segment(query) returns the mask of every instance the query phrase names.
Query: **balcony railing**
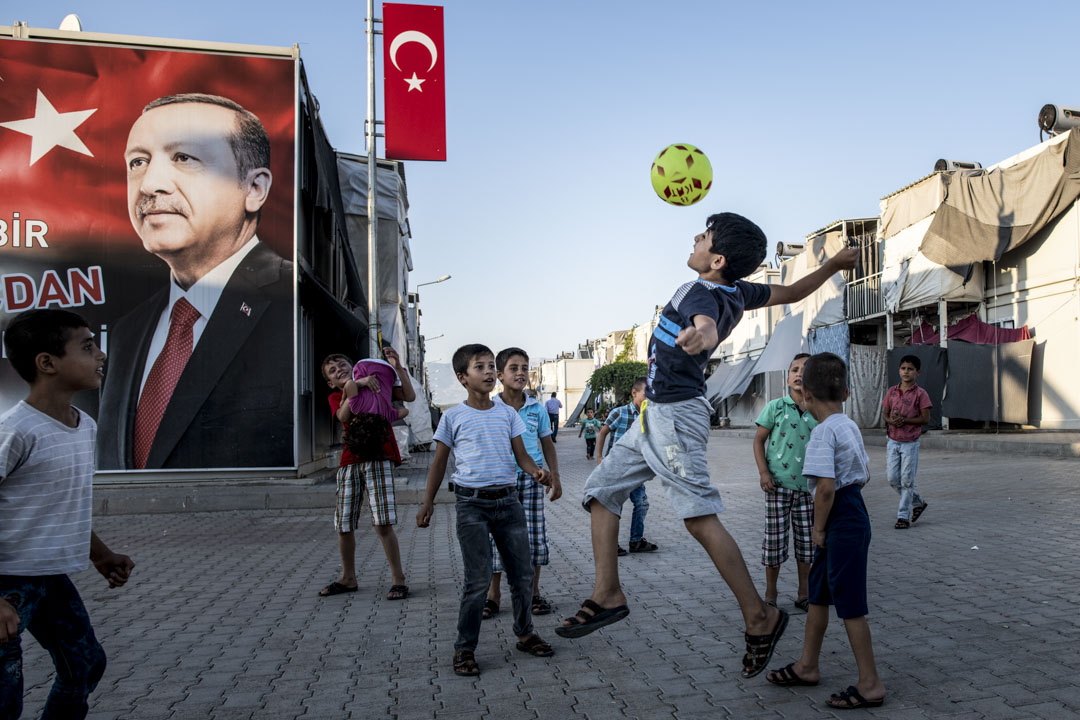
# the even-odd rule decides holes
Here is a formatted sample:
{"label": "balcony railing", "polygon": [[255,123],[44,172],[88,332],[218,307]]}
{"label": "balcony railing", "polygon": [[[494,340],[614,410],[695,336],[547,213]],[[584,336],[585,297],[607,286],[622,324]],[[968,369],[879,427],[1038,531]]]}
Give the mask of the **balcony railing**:
{"label": "balcony railing", "polygon": [[885,310],[884,298],[881,285],[881,272],[848,283],[846,287],[845,308],[847,320],[856,320],[883,314]]}

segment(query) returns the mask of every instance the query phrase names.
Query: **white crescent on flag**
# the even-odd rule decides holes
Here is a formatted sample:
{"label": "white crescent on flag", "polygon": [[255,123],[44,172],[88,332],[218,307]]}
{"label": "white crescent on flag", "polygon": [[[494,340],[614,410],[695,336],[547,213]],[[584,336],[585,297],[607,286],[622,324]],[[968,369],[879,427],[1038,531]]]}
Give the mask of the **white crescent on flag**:
{"label": "white crescent on flag", "polygon": [[401,69],[396,60],[396,54],[402,45],[411,42],[416,42],[424,46],[429,52],[431,56],[431,63],[428,69],[429,72],[435,66],[438,56],[438,51],[436,45],[429,36],[421,32],[413,30],[409,30],[400,33],[392,40],[390,48],[390,58],[395,67],[399,70]]}
{"label": "white crescent on flag", "polygon": [[59,146],[92,157],[92,153],[74,131],[79,126],[96,111],[96,109],[59,113],[39,88],[37,94],[35,117],[0,123],[0,126],[32,137],[29,166],[33,165],[53,148]]}

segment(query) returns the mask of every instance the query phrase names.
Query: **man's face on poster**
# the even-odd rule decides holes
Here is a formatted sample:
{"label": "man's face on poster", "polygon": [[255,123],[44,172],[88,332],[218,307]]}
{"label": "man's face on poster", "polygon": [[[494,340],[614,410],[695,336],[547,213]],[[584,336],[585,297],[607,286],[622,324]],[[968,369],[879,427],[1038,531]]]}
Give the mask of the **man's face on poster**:
{"label": "man's face on poster", "polygon": [[[185,102],[160,106],[144,112],[131,127],[125,152],[129,217],[146,250],[165,258],[174,253],[212,254],[219,247],[235,243],[246,221],[251,222],[265,200],[269,184],[269,172],[266,168],[250,171],[245,178],[239,177],[237,163],[229,138],[237,129],[237,114],[229,108],[198,102]],[[262,185],[254,180],[255,174],[262,178]]]}

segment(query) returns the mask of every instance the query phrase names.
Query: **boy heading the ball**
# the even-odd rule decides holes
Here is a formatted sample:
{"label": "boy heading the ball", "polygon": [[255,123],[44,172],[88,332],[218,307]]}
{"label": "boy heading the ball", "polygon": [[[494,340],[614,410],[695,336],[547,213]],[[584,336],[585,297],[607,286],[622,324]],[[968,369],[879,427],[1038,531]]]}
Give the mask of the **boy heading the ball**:
{"label": "boy heading the ball", "polygon": [[705,231],[696,236],[687,264],[699,277],[681,286],[664,309],[650,343],[646,398],[639,417],[587,480],[582,505],[590,512],[596,575],[593,593],[575,617],[568,618],[555,631],[563,637],[578,638],[626,617],[630,613],[618,577],[617,544],[621,507],[632,491],[654,476],[659,477],[674,511],[682,518],[690,534],[704,547],[738,601],[746,627],[743,677],[753,677],[763,670],[787,624],[788,614],[763,602],[752,581],[738,547],[716,516],[724,507],[717,490],[710,484],[706,454],[712,408],[705,396],[705,367],[712,352],[740,321],[744,310],[796,302],[808,296],[836,272],[854,267],[858,251],[845,249],[803,278],[787,286],[750,283],[741,279],[758,268],[767,253],[767,238],[758,226],[738,214],[724,213],[709,216]]}

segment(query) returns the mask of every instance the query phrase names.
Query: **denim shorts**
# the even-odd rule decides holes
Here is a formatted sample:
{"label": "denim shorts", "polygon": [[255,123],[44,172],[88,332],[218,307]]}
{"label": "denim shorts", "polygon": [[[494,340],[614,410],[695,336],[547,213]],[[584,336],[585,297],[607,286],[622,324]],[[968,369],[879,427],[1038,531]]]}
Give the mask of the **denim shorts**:
{"label": "denim shorts", "polygon": [[583,506],[588,510],[591,501],[595,500],[621,518],[621,509],[632,491],[654,477],[659,478],[675,514],[682,520],[719,513],[724,509],[718,490],[710,484],[706,454],[712,408],[703,396],[673,403],[647,402],[642,411],[589,477],[584,488]]}

